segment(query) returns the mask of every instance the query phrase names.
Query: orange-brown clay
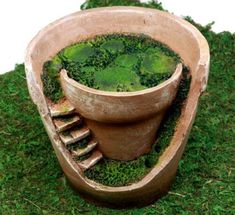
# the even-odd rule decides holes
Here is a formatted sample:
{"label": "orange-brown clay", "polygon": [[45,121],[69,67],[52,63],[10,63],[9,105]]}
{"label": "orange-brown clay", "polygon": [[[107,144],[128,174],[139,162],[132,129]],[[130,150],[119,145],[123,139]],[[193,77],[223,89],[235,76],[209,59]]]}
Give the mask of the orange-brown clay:
{"label": "orange-brown clay", "polygon": [[[179,162],[185,147],[196,113],[200,95],[206,89],[209,67],[209,48],[205,39],[196,28],[184,20],[171,14],[152,9],[133,7],[109,7],[88,10],[75,13],[56,21],[45,28],[32,40],[27,49],[25,64],[29,91],[34,102],[37,106],[43,122],[50,138],[60,164],[67,178],[80,194],[89,200],[114,207],[130,207],[150,203],[167,192],[175,176]],[[73,43],[95,36],[110,33],[143,33],[167,45],[181,56],[185,65],[189,66],[192,78],[190,90],[172,139],[169,146],[163,153],[154,167],[142,180],[127,186],[117,187],[105,186],[90,180],[84,177],[84,168],[89,168],[102,158],[102,154],[111,157],[118,156],[119,151],[123,150],[125,155],[115,158],[120,159],[130,159],[148,150],[153,138],[151,131],[143,146],[144,149],[134,153],[127,151],[124,145],[119,148],[109,143],[109,132],[113,132],[113,139],[117,138],[117,132],[124,132],[128,140],[129,130],[134,128],[138,131],[138,126],[147,130],[147,125],[157,128],[165,109],[169,106],[177,88],[178,78],[174,87],[169,87],[169,91],[159,93],[152,88],[142,91],[119,94],[104,92],[98,92],[82,86],[67,77],[65,72],[61,72],[61,80],[66,97],[79,113],[84,116],[89,129],[97,139],[104,140],[93,153],[91,158],[84,163],[77,163],[73,158],[73,154],[67,148],[61,138],[61,134],[56,129],[50,107],[44,95],[40,76],[42,72],[43,63],[52,57],[63,48]],[[122,128],[109,129],[109,125],[114,128],[118,122],[128,129],[126,133]],[[134,143],[130,143],[128,150],[136,149]],[[140,138],[140,142],[135,144],[143,144],[144,140]],[[139,123],[134,124],[137,118]],[[133,121],[134,125],[129,126]],[[76,91],[80,93],[76,95]],[[118,105],[119,101],[122,105]]]}

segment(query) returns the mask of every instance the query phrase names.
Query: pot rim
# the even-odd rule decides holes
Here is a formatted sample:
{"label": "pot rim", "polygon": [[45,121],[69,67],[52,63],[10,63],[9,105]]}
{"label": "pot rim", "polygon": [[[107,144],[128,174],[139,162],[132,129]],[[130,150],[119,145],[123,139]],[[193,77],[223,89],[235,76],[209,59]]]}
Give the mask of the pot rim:
{"label": "pot rim", "polygon": [[182,72],[182,67],[183,69],[182,63],[178,63],[175,70],[171,76],[171,77],[159,84],[153,87],[147,88],[147,89],[129,92],[124,92],[106,91],[92,88],[82,84],[75,80],[69,77],[68,74],[67,70],[63,69],[60,72],[60,78],[62,78],[68,82],[74,87],[80,90],[84,91],[88,93],[97,95],[101,96],[116,97],[129,97],[142,95],[154,92],[162,89],[172,82],[173,82],[179,78],[181,76]]}

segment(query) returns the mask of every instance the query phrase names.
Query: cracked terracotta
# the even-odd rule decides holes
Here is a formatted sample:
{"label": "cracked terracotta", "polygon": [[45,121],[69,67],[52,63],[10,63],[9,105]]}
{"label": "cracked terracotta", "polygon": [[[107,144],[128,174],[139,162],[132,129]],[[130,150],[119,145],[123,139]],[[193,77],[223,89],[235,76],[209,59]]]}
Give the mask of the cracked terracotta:
{"label": "cracked terracotta", "polygon": [[[153,9],[133,7],[109,7],[86,10],[75,13],[58,20],[41,30],[31,42],[27,49],[25,64],[26,68],[27,81],[30,94],[38,109],[63,171],[73,186],[82,196],[91,201],[114,207],[129,207],[147,204],[158,198],[167,192],[175,176],[180,158],[183,152],[196,114],[199,97],[206,87],[209,67],[209,48],[205,39],[196,28],[184,20],[171,14]],[[94,36],[111,33],[143,33],[167,45],[173,50],[180,55],[185,65],[189,66],[192,79],[189,92],[173,136],[169,145],[165,150],[152,170],[141,180],[130,185],[118,187],[112,187],[99,184],[84,177],[84,170],[96,164],[104,156],[124,160],[132,159],[148,151],[153,141],[154,134],[166,109],[171,103],[175,95],[179,81],[182,68],[179,64],[173,76],[162,84],[142,91],[123,93],[114,93],[98,91],[81,85],[68,77],[65,70],[61,72],[61,83],[67,99],[65,103],[70,108],[59,107],[48,102],[44,95],[40,76],[42,72],[43,63],[55,55],[66,46]],[[81,129],[92,135],[99,142],[94,145],[95,140],[91,140],[85,151],[93,153],[87,160],[78,163],[74,160],[74,156],[85,152],[71,152],[65,147],[78,139],[83,137],[84,133],[74,126],[65,140],[54,122],[55,117],[66,117],[68,113],[74,116],[83,115],[88,128],[83,124]],[[142,136],[134,135],[130,137],[129,131],[142,132]],[[118,140],[121,144],[116,146],[115,137],[121,134]],[[66,121],[62,128],[71,129]],[[136,141],[136,145],[130,142],[131,138]],[[77,133],[76,137],[71,134]]]}

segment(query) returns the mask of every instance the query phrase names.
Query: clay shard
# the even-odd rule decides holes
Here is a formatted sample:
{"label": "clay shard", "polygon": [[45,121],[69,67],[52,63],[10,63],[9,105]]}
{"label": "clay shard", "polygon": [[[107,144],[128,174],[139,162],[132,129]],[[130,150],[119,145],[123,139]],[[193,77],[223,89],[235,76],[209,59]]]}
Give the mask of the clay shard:
{"label": "clay shard", "polygon": [[89,134],[90,136],[90,131],[87,127],[83,127],[81,128],[75,128],[69,131],[67,131],[63,133],[60,134],[60,137],[63,143],[67,146],[71,144],[75,143],[80,140],[88,136]]}
{"label": "clay shard", "polygon": [[48,108],[49,106],[50,113],[52,117],[64,116],[69,115],[75,112],[75,107],[71,105],[69,101],[67,100],[63,100],[63,101],[57,104],[49,103],[48,104]]}
{"label": "clay shard", "polygon": [[92,151],[98,144],[98,142],[96,141],[92,141],[94,140],[90,141],[86,147],[82,149],[73,150],[72,153],[73,156],[78,157],[85,155]]}
{"label": "clay shard", "polygon": [[87,159],[79,163],[78,164],[83,170],[84,171],[90,168],[100,161],[103,157],[103,156],[100,151],[97,150],[93,152],[91,156]]}
{"label": "clay shard", "polygon": [[81,120],[79,116],[73,116],[71,117],[61,118],[57,118],[53,120],[54,123],[56,127],[56,129],[59,133],[60,132],[67,130],[75,125],[76,125],[80,124]]}

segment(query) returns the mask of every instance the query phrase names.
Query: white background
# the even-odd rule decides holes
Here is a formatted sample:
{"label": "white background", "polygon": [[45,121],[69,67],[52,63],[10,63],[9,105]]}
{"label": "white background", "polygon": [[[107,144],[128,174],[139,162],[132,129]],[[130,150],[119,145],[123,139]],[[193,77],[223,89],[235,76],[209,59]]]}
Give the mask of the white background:
{"label": "white background", "polygon": [[[85,0],[10,0],[2,1],[0,3],[0,25],[1,29],[0,34],[0,74],[8,71],[13,70],[15,64],[24,62],[24,56],[27,45],[37,32],[42,28],[51,22],[70,13],[80,10],[80,6]],[[178,16],[183,16],[190,15],[195,21],[205,25],[210,22],[215,21],[213,28],[214,31],[219,32],[227,30],[228,31],[235,32],[235,0],[229,0],[218,1],[208,0],[161,0],[162,4],[164,8]]]}

